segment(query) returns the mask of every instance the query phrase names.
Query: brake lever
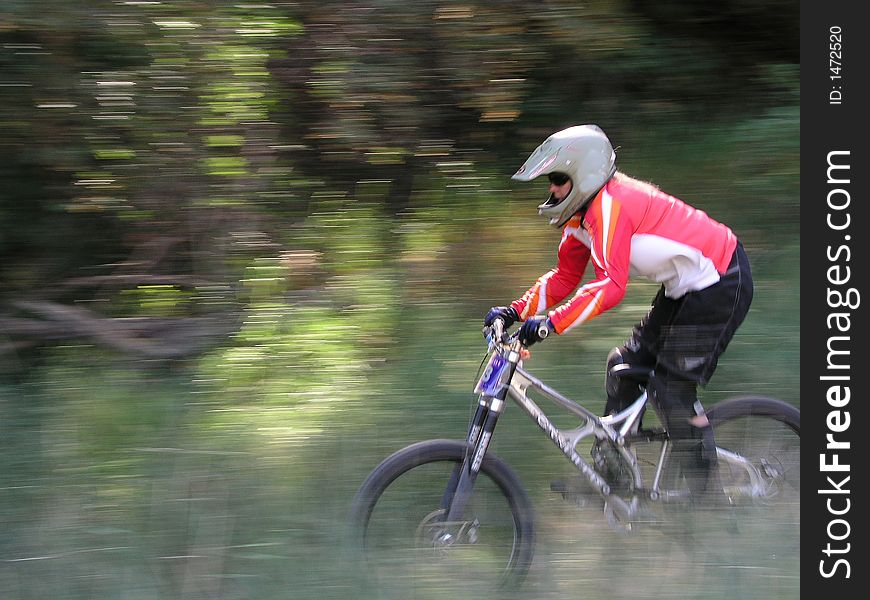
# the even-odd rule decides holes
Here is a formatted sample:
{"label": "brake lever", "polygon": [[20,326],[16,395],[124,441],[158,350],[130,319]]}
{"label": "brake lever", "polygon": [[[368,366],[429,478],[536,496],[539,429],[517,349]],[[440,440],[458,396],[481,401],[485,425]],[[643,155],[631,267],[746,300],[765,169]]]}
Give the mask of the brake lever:
{"label": "brake lever", "polygon": [[505,343],[505,334],[502,334],[502,339],[500,340],[491,332],[487,339],[488,345],[488,352],[492,352],[499,344]]}
{"label": "brake lever", "polygon": [[488,326],[484,326],[482,330],[483,335],[487,343],[487,353],[491,352],[494,348],[495,345],[492,327]]}

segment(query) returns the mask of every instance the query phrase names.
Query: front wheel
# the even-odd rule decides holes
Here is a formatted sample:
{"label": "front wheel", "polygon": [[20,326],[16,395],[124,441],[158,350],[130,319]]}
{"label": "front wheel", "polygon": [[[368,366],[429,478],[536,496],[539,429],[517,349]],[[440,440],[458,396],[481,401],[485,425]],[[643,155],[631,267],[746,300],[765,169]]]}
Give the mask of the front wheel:
{"label": "front wheel", "polygon": [[356,495],[350,517],[352,531],[364,562],[367,579],[377,585],[382,594],[396,593],[396,597],[440,597],[451,588],[467,597],[474,597],[474,592],[519,584],[528,569],[533,555],[534,531],[531,504],[518,479],[506,464],[491,454],[484,459],[470,500],[460,522],[445,523],[448,482],[456,476],[466,454],[466,444],[460,441],[432,440],[412,445],[397,452],[385,460],[370,474]]}

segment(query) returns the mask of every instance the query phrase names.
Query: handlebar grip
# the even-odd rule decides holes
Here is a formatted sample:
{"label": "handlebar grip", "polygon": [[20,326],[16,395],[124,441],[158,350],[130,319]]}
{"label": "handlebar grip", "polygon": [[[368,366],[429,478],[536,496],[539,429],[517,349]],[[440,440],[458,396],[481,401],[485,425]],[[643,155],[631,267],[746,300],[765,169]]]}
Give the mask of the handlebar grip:
{"label": "handlebar grip", "polygon": [[504,321],[500,317],[493,320],[492,324],[483,328],[484,337],[490,340],[490,343],[502,341],[505,333]]}
{"label": "handlebar grip", "polygon": [[500,318],[496,318],[493,322],[492,326],[493,330],[494,337],[496,340],[501,341],[503,337],[504,333],[504,320]]}

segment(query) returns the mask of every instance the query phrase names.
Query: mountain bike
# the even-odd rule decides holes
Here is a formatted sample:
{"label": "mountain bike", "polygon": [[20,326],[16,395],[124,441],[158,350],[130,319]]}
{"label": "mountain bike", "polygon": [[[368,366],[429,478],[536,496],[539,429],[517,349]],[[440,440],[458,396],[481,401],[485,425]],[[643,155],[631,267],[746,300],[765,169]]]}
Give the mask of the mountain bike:
{"label": "mountain bike", "polygon": [[[515,472],[489,449],[496,426],[509,398],[519,406],[570,461],[583,488],[599,500],[608,525],[628,534],[647,524],[659,522],[654,506],[684,506],[691,500],[689,489],[672,465],[671,441],[665,428],[644,428],[641,421],[648,404],[659,410],[644,387],[637,400],[619,413],[601,417],[551,388],[523,368],[523,357],[529,354],[516,335],[508,335],[499,319],[486,329],[488,361],[474,389],[479,400],[465,440],[434,439],[413,444],[390,455],[373,470],[357,492],[350,512],[351,529],[371,579],[383,581],[413,578],[419,587],[437,586],[448,578],[470,592],[475,586],[504,588],[519,585],[532,563],[535,541],[535,520],[532,502]],[[716,439],[720,479],[727,505],[761,507],[773,514],[789,514],[789,526],[799,527],[799,465],[800,410],[782,401],[766,397],[750,396],[726,399],[706,411]],[[528,393],[541,395],[569,413],[576,427],[558,429]],[[647,383],[651,372],[623,364],[614,367],[613,375]],[[642,465],[637,449],[654,447],[653,458]],[[556,484],[553,489],[569,499],[575,492],[571,486]],[[589,461],[581,453],[584,446],[589,446]]]}

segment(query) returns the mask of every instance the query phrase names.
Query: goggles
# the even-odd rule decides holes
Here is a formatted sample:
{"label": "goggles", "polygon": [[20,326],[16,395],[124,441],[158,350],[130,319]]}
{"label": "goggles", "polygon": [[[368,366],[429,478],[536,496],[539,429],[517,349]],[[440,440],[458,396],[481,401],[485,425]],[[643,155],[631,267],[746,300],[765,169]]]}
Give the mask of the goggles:
{"label": "goggles", "polygon": [[570,181],[570,178],[567,174],[558,172],[548,173],[548,178],[549,182],[558,186],[564,185]]}

